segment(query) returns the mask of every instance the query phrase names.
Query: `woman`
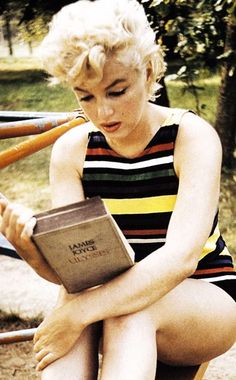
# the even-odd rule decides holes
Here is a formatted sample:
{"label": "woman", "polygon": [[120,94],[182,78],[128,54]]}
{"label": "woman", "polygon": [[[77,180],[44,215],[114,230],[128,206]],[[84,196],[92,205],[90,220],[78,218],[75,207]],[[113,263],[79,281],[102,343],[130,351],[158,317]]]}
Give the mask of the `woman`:
{"label": "woman", "polygon": [[[101,380],[126,379],[154,380],[157,359],[171,365],[193,365],[207,361],[228,350],[235,341],[236,329],[235,274],[231,257],[219,232],[217,217],[221,163],[221,145],[214,129],[198,116],[184,110],[162,107],[149,102],[155,95],[158,80],[164,75],[165,67],[160,48],[155,44],[155,35],[148,24],[142,7],[134,0],[122,1],[99,0],[94,2],[80,1],[65,7],[54,17],[51,28],[42,45],[42,51],[45,67],[58,81],[67,83],[73,89],[80,105],[90,121],[82,127],[75,128],[61,137],[53,147],[50,170],[53,207],[80,201],[84,198],[101,195],[135,252],[136,264],[132,268],[102,286],[71,295],[61,288],[57,307],[40,326],[35,336],[35,351],[43,379],[96,379],[98,370],[98,348],[101,333],[103,356],[101,371]],[[43,260],[30,238],[35,221],[30,210],[2,201],[2,231],[26,261],[43,277],[58,284],[57,277]]]}

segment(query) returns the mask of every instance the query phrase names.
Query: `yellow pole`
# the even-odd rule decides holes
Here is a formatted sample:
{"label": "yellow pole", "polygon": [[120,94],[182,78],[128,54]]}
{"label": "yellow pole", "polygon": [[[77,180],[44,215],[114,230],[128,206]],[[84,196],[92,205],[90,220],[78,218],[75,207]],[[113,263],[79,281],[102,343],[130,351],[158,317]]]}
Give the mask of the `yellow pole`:
{"label": "yellow pole", "polygon": [[12,163],[28,156],[52,144],[63,134],[67,131],[71,129],[82,124],[86,121],[84,117],[80,116],[80,117],[66,123],[62,125],[50,130],[29,140],[23,142],[0,153],[0,169],[5,167]]}

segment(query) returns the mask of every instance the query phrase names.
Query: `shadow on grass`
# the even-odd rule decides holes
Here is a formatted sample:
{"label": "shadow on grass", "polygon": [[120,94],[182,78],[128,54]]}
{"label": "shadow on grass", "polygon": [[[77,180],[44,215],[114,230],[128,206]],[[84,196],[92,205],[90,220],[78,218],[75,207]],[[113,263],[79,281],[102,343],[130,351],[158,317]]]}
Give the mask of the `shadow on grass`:
{"label": "shadow on grass", "polygon": [[22,85],[22,82],[27,83],[32,83],[46,81],[48,77],[48,76],[43,70],[35,69],[28,69],[26,70],[13,71],[9,70],[0,70],[0,84],[10,84],[14,82],[16,85],[19,81]]}
{"label": "shadow on grass", "polygon": [[1,326],[0,331],[10,331],[29,328],[38,327],[39,325],[43,320],[43,316],[39,315],[34,318],[30,319],[23,319],[16,314],[18,313],[13,312],[9,314],[5,313],[4,311],[0,310],[0,318]]}

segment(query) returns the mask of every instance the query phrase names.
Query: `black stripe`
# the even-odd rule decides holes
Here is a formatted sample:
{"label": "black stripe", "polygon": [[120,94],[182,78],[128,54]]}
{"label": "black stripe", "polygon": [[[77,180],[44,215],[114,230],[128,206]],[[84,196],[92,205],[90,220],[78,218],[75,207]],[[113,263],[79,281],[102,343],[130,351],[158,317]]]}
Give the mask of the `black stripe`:
{"label": "black stripe", "polygon": [[142,260],[147,256],[156,250],[160,248],[165,244],[163,243],[158,243],[140,244],[132,244],[134,243],[130,244],[133,249],[135,253],[135,262],[138,262]]}
{"label": "black stripe", "polygon": [[219,287],[225,291],[228,294],[236,301],[236,276],[235,279],[222,280],[220,281],[213,282],[211,283]]}
{"label": "black stripe", "polygon": [[121,183],[115,183],[116,187],[111,181],[105,183],[105,181],[103,182],[96,181],[96,186],[90,182],[83,182],[84,189],[86,194],[89,194],[89,197],[92,197],[100,195],[103,198],[110,198],[108,199],[114,198],[118,199],[127,198],[125,199],[141,198],[139,199],[149,196],[155,196],[176,195],[178,188],[178,184],[174,183],[170,185],[167,190],[165,184],[152,183],[152,186],[146,184],[141,186],[137,184],[129,184],[123,183],[123,187]]}
{"label": "black stripe", "polygon": [[142,229],[140,230],[149,229],[167,229],[172,212],[164,212],[162,213],[140,214],[130,215],[126,214],[122,215],[114,215],[115,220],[122,230],[137,230]]}
{"label": "black stripe", "polygon": [[[232,261],[232,257],[227,255],[216,255],[218,256],[214,259],[216,260],[204,260],[206,261],[201,260],[199,261],[197,269],[202,269],[219,268],[226,267],[233,268],[234,266]],[[204,257],[207,258],[207,257],[208,256]]]}

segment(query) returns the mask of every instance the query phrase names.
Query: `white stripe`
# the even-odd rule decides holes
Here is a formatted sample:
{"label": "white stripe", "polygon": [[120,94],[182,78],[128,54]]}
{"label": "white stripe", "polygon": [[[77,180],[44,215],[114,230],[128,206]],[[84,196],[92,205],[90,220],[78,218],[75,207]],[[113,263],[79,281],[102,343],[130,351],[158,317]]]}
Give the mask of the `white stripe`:
{"label": "white stripe", "polygon": [[236,280],[236,276],[234,275],[222,275],[218,277],[204,278],[198,278],[204,281],[211,282],[218,282],[226,280],[230,280],[231,279]]}
{"label": "white stripe", "polygon": [[126,240],[130,243],[142,243],[140,244],[144,243],[142,244],[149,243],[162,243],[163,241],[163,243],[167,240],[163,238],[155,239],[137,239],[133,238],[135,239],[128,239]]}
{"label": "white stripe", "polygon": [[173,155],[170,156],[158,158],[140,162],[134,163],[125,163],[109,161],[85,161],[84,166],[84,168],[95,168],[99,167],[106,168],[123,169],[125,170],[136,169],[141,168],[164,164],[173,162]]}

